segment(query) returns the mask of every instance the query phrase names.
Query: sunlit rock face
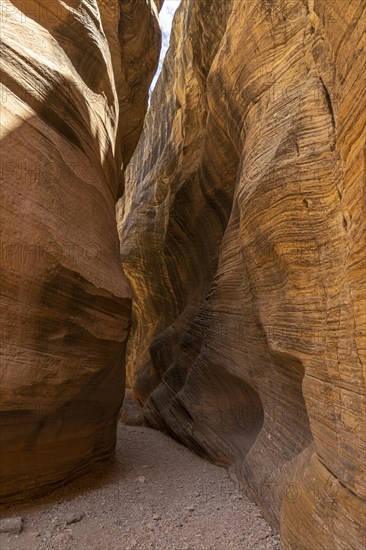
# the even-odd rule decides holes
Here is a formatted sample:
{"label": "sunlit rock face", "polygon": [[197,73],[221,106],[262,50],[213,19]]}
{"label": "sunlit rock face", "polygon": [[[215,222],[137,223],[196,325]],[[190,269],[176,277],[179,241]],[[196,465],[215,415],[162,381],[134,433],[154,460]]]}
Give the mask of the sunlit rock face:
{"label": "sunlit rock face", "polygon": [[[116,422],[124,391],[124,355],[130,323],[131,293],[120,266],[118,236],[115,221],[115,204],[123,186],[121,164],[127,162],[135,146],[147,106],[148,89],[157,64],[160,45],[160,32],[155,5],[144,0],[129,2],[85,0],[44,2],[12,0],[2,2],[2,47],[1,226],[1,348],[1,495],[3,499],[18,498],[43,491],[82,472],[93,462],[110,455],[114,448]],[[128,40],[131,32],[135,41]]]}
{"label": "sunlit rock face", "polygon": [[128,170],[125,195],[119,206],[119,225],[123,265],[134,295],[132,330],[128,353],[128,381],[144,407],[145,418],[155,427],[165,429],[198,452],[230,468],[253,495],[273,523],[280,524],[283,549],[361,549],[365,544],[365,472],[364,467],[365,373],[365,212],[364,208],[365,156],[365,1],[323,0],[226,1],[184,0],[176,14],[171,43],[161,77],[154,92],[143,135]]}

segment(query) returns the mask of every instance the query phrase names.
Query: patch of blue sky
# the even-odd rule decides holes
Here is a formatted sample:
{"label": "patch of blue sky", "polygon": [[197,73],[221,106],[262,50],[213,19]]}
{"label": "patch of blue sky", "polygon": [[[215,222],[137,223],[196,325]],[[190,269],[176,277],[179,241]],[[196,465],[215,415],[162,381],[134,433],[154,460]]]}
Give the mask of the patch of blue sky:
{"label": "patch of blue sky", "polygon": [[180,0],[165,0],[162,8],[159,15],[160,23],[162,31],[162,46],[159,60],[159,64],[158,68],[151,85],[150,90],[150,94],[155,86],[161,72],[165,56],[169,47],[170,36],[174,15],[180,3]]}

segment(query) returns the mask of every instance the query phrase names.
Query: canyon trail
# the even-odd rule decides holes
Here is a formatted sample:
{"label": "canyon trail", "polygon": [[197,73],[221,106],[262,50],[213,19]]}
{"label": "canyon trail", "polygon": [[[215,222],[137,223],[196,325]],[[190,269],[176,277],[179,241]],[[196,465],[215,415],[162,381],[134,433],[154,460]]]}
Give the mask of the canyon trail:
{"label": "canyon trail", "polygon": [[[240,491],[229,478],[225,470],[202,459],[161,432],[141,426],[127,426],[119,424],[116,454],[111,461],[94,466],[92,472],[45,497],[26,504],[8,506],[1,511],[4,517],[21,516],[25,522],[21,535],[0,535],[0,546],[3,550],[156,550],[279,550],[279,540],[262,516],[258,507]],[[85,514],[81,521],[66,526],[67,514]]]}

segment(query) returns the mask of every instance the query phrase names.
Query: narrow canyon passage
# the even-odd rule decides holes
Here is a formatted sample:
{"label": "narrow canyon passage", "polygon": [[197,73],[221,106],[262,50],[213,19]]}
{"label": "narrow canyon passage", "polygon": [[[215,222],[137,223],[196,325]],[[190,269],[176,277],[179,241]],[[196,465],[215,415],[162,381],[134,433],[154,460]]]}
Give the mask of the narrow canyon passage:
{"label": "narrow canyon passage", "polygon": [[[23,532],[19,536],[0,534],[0,550],[250,550],[279,550],[279,540],[263,518],[259,509],[238,487],[228,476],[225,470],[202,459],[163,433],[144,427],[119,424],[117,432],[118,438],[115,458],[94,467],[92,473],[81,478],[56,491],[51,495],[23,505],[3,507],[0,511],[5,517],[15,516],[24,518]],[[68,517],[74,515],[83,518],[74,523],[67,524]]]}
{"label": "narrow canyon passage", "polygon": [[[366,0],[181,0],[175,12],[167,0],[1,0],[1,80],[0,239],[1,273],[0,457],[1,549],[22,550],[133,550],[270,550],[365,550],[366,546],[366,255],[365,183],[366,179]],[[138,425],[131,425],[126,414],[131,394],[139,401]],[[173,17],[170,46],[159,68],[159,54],[168,47],[163,14]]]}

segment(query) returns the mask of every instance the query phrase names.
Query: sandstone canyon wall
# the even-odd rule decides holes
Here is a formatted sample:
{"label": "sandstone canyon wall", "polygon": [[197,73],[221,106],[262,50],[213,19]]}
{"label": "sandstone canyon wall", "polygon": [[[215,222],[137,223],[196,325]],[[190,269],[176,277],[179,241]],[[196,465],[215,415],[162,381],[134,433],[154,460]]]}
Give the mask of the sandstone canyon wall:
{"label": "sandstone canyon wall", "polygon": [[114,448],[117,414],[124,396],[124,356],[130,321],[131,299],[129,286],[120,268],[118,236],[115,220],[115,205],[123,187],[122,163],[127,163],[138,140],[147,106],[148,89],[157,65],[161,39],[156,6],[152,0],[70,0],[63,0],[2,1],[1,50],[2,125],[1,148],[1,412],[1,499],[19,498],[42,491],[83,471],[94,461],[110,455]]}
{"label": "sandstone canyon wall", "polygon": [[366,8],[364,0],[193,0],[184,0],[176,14],[169,51],[147,115],[143,135],[127,171],[126,191],[118,210],[123,265],[134,295],[132,331],[128,347],[128,382],[143,405],[145,417],[151,425],[166,430],[204,456],[229,467],[262,506],[271,522],[280,525],[284,549],[363,549],[365,545],[365,221]]}

